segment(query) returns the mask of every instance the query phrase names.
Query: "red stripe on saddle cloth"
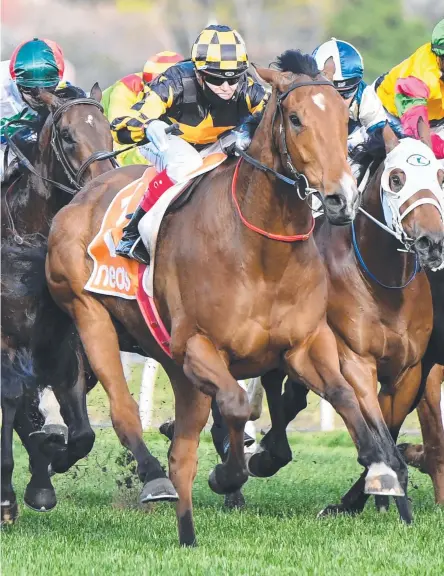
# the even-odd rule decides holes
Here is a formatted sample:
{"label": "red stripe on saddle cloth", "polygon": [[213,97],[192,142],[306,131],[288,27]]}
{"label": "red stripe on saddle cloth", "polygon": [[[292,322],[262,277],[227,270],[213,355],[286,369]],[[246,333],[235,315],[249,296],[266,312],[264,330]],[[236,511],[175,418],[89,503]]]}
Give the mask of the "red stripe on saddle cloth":
{"label": "red stripe on saddle cloth", "polygon": [[145,292],[143,284],[143,275],[147,266],[140,263],[138,271],[138,285],[136,297],[143,317],[149,328],[152,335],[163,351],[171,358],[171,354],[170,347],[171,337],[164,325],[159,315],[153,298],[152,298]]}

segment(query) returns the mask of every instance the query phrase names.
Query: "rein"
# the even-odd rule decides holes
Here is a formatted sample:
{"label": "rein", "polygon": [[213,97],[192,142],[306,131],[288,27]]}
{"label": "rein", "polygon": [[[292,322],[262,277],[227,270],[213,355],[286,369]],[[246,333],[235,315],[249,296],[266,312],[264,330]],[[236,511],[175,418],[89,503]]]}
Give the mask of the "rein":
{"label": "rein", "polygon": [[271,174],[278,179],[295,188],[300,199],[307,200],[309,196],[318,192],[316,189],[310,187],[306,176],[295,168],[291,160],[287,145],[285,131],[283,126],[284,122],[282,103],[291,92],[296,89],[303,86],[324,85],[334,87],[332,83],[326,80],[313,80],[293,83],[284,93],[277,95],[277,105],[272,120],[272,131],[273,131],[278,111],[280,116],[279,132],[281,139],[281,153],[285,156],[287,168],[292,175],[293,179],[278,172],[255,159],[243,151],[236,147],[236,153],[241,157],[236,166],[232,182],[232,198],[242,223],[251,230],[256,232],[270,239],[287,242],[305,241],[310,237],[314,229],[315,221],[312,216],[312,224],[310,229],[307,233],[289,236],[273,234],[265,231],[248,222],[243,215],[236,196],[236,186],[239,170],[242,160],[244,160],[263,172]]}
{"label": "rein", "polygon": [[270,239],[289,243],[299,241],[303,241],[308,240],[312,233],[315,225],[315,220],[312,215],[312,224],[310,230],[305,234],[292,235],[288,236],[270,233],[255,226],[246,220],[242,213],[236,194],[236,187],[239,169],[242,162],[242,157],[236,165],[235,171],[233,176],[232,185],[232,198],[237,210],[239,216],[242,222],[246,227],[255,232]]}
{"label": "rein", "polygon": [[385,284],[378,280],[376,276],[370,271],[364,261],[358,245],[355,230],[354,221],[351,225],[352,233],[352,241],[356,256],[363,269],[371,279],[377,283],[380,286],[387,289],[403,289],[409,285],[415,278],[417,274],[420,270],[419,259],[417,255],[415,255],[415,265],[412,274],[405,284],[398,286],[390,286]]}

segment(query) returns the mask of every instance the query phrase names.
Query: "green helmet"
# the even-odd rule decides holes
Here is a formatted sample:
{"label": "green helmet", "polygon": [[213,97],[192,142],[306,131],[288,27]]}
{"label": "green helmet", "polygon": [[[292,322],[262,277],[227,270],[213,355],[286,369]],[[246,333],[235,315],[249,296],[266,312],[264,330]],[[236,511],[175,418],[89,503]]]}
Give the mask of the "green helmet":
{"label": "green helmet", "polygon": [[11,77],[19,87],[28,88],[39,88],[56,86],[62,78],[64,70],[64,63],[63,54],[60,47],[54,42],[50,40],[33,38],[35,39],[25,42],[18,46],[11,57],[10,64],[10,69]]}
{"label": "green helmet", "polygon": [[444,19],[442,19],[435,27],[432,33],[431,44],[432,51],[438,56],[444,56]]}

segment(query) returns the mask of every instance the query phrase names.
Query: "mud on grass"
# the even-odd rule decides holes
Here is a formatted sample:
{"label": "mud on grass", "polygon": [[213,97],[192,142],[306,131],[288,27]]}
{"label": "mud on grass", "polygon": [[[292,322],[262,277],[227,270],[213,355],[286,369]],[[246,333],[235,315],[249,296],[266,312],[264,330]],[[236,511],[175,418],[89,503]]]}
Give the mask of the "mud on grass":
{"label": "mud on grass", "polygon": [[[358,476],[360,468],[356,461],[356,453],[345,433],[292,434],[293,462],[272,479],[250,479],[245,488],[247,510],[226,512],[223,507],[223,498],[212,493],[207,484],[208,473],[217,461],[208,433],[203,435],[199,452],[199,470],[194,489],[195,521],[199,547],[191,550],[178,548],[174,507],[170,504],[153,504],[148,515],[137,506],[139,485],[132,470],[132,463],[127,461],[112,430],[98,430],[96,444],[90,456],[69,473],[54,478],[59,504],[52,513],[38,515],[23,506],[23,492],[29,477],[24,449],[16,442],[15,484],[20,506],[20,517],[18,523],[2,532],[2,573],[9,576],[106,575],[270,575],[401,575],[444,575],[444,511],[434,508],[431,481],[416,470],[410,470],[410,496],[413,502],[415,522],[412,528],[400,525],[394,504],[386,515],[378,515],[371,501],[360,517],[316,520],[316,515],[325,505],[336,502]],[[151,433],[145,437],[153,453],[165,464],[168,442],[158,434]]]}

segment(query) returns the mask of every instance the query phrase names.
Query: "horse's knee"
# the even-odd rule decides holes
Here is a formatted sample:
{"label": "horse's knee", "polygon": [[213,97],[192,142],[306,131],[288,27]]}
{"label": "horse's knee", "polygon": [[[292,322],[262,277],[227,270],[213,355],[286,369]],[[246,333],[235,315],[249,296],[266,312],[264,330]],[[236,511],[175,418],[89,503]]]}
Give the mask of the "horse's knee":
{"label": "horse's knee", "polygon": [[229,424],[236,426],[244,426],[250,416],[250,406],[247,394],[239,385],[236,390],[227,392],[225,391],[221,391],[215,396],[221,413]]}

